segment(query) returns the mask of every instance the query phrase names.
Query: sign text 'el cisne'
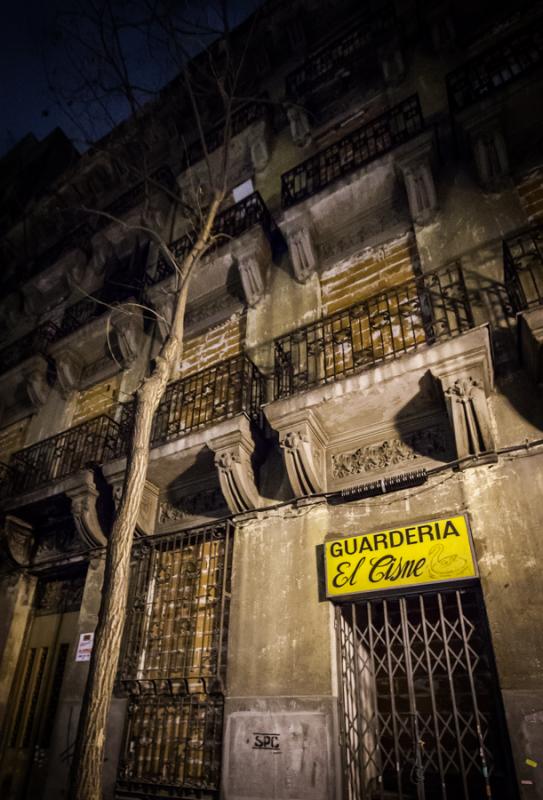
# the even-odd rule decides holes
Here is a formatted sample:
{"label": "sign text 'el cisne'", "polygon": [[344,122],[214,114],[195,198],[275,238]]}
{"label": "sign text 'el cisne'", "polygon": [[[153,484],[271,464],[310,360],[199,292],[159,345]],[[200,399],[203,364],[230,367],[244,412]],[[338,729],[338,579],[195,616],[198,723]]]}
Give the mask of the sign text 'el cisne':
{"label": "sign text 'el cisne'", "polygon": [[326,589],[328,597],[334,597],[417,585],[476,577],[477,573],[467,519],[463,516],[455,516],[388,530],[329,541],[325,545]]}

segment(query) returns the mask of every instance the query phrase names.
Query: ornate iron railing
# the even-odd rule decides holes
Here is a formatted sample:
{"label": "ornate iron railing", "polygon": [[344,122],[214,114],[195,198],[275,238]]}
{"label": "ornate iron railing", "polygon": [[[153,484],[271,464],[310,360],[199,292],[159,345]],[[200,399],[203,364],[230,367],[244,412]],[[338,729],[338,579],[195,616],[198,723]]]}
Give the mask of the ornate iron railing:
{"label": "ornate iron railing", "polygon": [[[277,228],[263,200],[258,192],[254,193],[217,215],[212,233],[219,238],[214,247],[219,247],[225,244],[230,240],[236,238],[256,224],[261,224],[266,234],[270,237]],[[170,248],[177,261],[181,262],[193,245],[196,239],[196,232],[186,234],[170,244]],[[147,283],[151,285],[157,283],[173,273],[174,269],[161,253],[158,259],[154,276],[148,276]]]}
{"label": "ornate iron railing", "polygon": [[52,322],[48,322],[41,325],[23,337],[3,348],[0,352],[0,373],[8,370],[16,366],[26,359],[36,354],[45,355],[49,343],[55,340],[58,334],[58,327]]}
{"label": "ornate iron railing", "polygon": [[[260,408],[265,399],[265,379],[254,364],[244,355],[239,355],[219,363],[169,384],[154,417],[151,435],[151,445],[155,446],[177,439],[191,431],[244,413],[253,420],[258,421],[261,413]],[[122,440],[126,440],[131,427],[134,411],[134,401],[121,405],[120,425],[123,432]]]}
{"label": "ornate iron railing", "polygon": [[504,282],[515,311],[521,311],[537,305],[543,304],[543,225],[511,237],[504,241],[503,249],[504,259]]}
{"label": "ornate iron railing", "polygon": [[[246,103],[232,113],[230,124],[230,136],[236,136],[254,122],[264,118],[268,112],[268,107],[266,101],[266,95],[262,95],[262,98]],[[225,121],[220,122],[205,133],[205,142],[208,153],[212,153],[223,144],[225,131]],[[204,148],[200,138],[188,146],[185,158],[185,168],[194,164],[204,157]]]}
{"label": "ornate iron railing", "polygon": [[119,447],[120,427],[114,420],[105,415],[101,415],[31,446],[15,452],[11,457],[9,464],[11,475],[10,492],[16,494],[32,490],[50,482],[66,477],[89,464],[101,463],[111,457]]}
{"label": "ornate iron railing", "polygon": [[422,132],[425,125],[418,96],[413,95],[334,143],[330,145],[282,175],[281,180],[281,198],[283,208],[287,208],[319,192],[337,179],[348,174],[392,150]]}
{"label": "ornate iron railing", "polygon": [[74,332],[111,309],[114,304],[122,303],[132,297],[137,299],[140,295],[142,288],[135,286],[122,286],[117,284],[113,286],[105,285],[91,296],[85,297],[66,308],[57,327],[56,340],[63,338]]}
{"label": "ornate iron railing", "polygon": [[336,36],[311,54],[302,65],[287,75],[285,80],[287,96],[299,98],[313,90],[321,84],[345,70],[351,70],[355,61],[361,58],[379,34],[392,30],[396,21],[395,7],[391,2],[380,8],[378,12],[369,17],[352,21],[347,30]]}
{"label": "ornate iron railing", "polygon": [[466,62],[447,76],[448,93],[451,110],[456,113],[498,91],[512,82],[529,74],[543,64],[543,18],[527,28],[516,31],[506,38]]}
{"label": "ornate iron railing", "polygon": [[399,286],[372,296],[330,316],[275,339],[275,399],[283,398],[321,384],[328,383],[365,370],[424,345],[434,343],[460,334],[473,326],[473,318],[461,267],[454,265],[445,269],[414,278]]}

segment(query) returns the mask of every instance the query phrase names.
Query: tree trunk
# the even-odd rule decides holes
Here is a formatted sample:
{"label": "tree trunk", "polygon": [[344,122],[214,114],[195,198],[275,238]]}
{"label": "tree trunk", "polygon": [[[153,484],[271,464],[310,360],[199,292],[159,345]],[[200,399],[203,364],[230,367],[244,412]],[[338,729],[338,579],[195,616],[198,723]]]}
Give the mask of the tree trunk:
{"label": "tree trunk", "polygon": [[81,710],[71,770],[70,800],[102,800],[102,773],[107,719],[117,670],[124,625],[129,584],[130,558],[134,532],[146,481],[153,417],[167,386],[172,370],[182,355],[183,326],[189,279],[207,245],[222,195],[217,194],[210,207],[202,231],[180,270],[178,295],[171,331],[155,361],[152,373],[144,382],[137,395],[133,428],[127,455],[127,463],[122,494],[107,546],[105,570],[100,609],[89,669],[89,674]]}

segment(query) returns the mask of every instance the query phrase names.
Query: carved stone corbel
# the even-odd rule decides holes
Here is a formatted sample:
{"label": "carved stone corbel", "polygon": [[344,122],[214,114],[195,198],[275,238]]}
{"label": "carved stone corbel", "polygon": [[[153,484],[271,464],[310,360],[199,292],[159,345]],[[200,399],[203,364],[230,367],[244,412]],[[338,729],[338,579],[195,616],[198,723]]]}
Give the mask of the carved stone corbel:
{"label": "carved stone corbel", "polygon": [[297,497],[320,493],[324,491],[326,486],[325,459],[326,435],[318,419],[311,409],[301,409],[272,423],[279,432],[279,442],[283,452],[285,464],[293,492]]}
{"label": "carved stone corbel", "polygon": [[24,567],[29,565],[35,544],[33,526],[25,521],[16,517],[11,515],[7,515],[4,522],[1,537],[9,555],[18,566]]}
{"label": "carved stone corbel", "polygon": [[239,425],[234,429],[209,441],[208,445],[215,455],[214,463],[218,471],[219,481],[223,495],[231,512],[236,514],[266,505],[266,501],[262,498],[256,486],[254,473],[251,459],[254,449],[254,444],[248,420],[244,417],[239,417]]}
{"label": "carved stone corbel", "polygon": [[47,380],[47,360],[41,356],[35,356],[25,369],[24,376],[24,382],[27,395],[32,405],[37,409],[43,406],[47,400],[51,388]]}
{"label": "carved stone corbel", "polygon": [[312,138],[311,128],[309,122],[307,111],[299,106],[295,105],[289,105],[286,112],[289,123],[291,136],[294,144],[300,147],[304,147],[311,142]]}
{"label": "carved stone corbel", "polygon": [[250,233],[233,243],[233,254],[238,266],[242,285],[247,303],[251,307],[255,307],[264,295],[268,270],[271,263],[271,250],[269,242],[261,228],[257,226]]}
{"label": "carved stone corbel", "polygon": [[176,299],[176,295],[173,291],[169,291],[163,287],[159,287],[152,295],[152,304],[157,314],[156,318],[160,334],[163,341],[169,333],[173,317]]}
{"label": "carved stone corbel", "polygon": [[56,353],[54,357],[56,366],[57,377],[63,394],[67,396],[74,390],[78,389],[83,367],[83,361],[77,353],[70,349],[66,349]]}
{"label": "carved stone corbel", "polygon": [[143,344],[144,333],[143,322],[143,309],[130,305],[125,304],[121,307],[113,309],[111,317],[112,338],[123,361],[124,366],[128,366],[134,362],[140,354]]}
{"label": "carved stone corbel", "polygon": [[404,77],[406,70],[405,60],[403,54],[402,49],[398,40],[393,40],[380,48],[379,55],[383,76],[386,83],[391,86],[397,85]]}
{"label": "carved stone corbel", "polygon": [[449,417],[454,434],[458,459],[495,452],[495,445],[487,399],[483,379],[475,373],[469,373],[448,375],[440,378]]}
{"label": "carved stone corbel", "polygon": [[415,223],[422,225],[431,221],[437,209],[437,195],[432,167],[433,157],[433,141],[431,137],[424,137],[419,141],[412,144],[399,153],[396,162],[403,179],[406,190],[411,218]]}
{"label": "carved stone corbel", "polygon": [[262,172],[267,166],[269,162],[271,154],[271,141],[269,123],[265,119],[251,125],[248,135],[249,139],[249,146],[252,165],[257,173]]}
{"label": "carved stone corbel", "polygon": [[485,191],[494,192],[502,189],[507,180],[510,170],[506,142],[503,134],[502,125],[499,112],[495,109],[483,118],[479,116],[472,118],[466,118],[463,122],[463,126],[468,136],[470,141],[478,179],[481,186]]}
{"label": "carved stone corbel", "polygon": [[[140,536],[148,536],[155,532],[157,518],[159,505],[159,496],[160,492],[159,488],[149,481],[146,481],[136,524],[136,533]],[[125,460],[123,460],[108,463],[103,466],[104,476],[111,487],[115,508],[118,509],[121,499],[124,485],[125,465]]]}
{"label": "carved stone corbel", "polygon": [[316,247],[312,230],[309,226],[304,226],[298,228],[287,234],[288,248],[293,269],[296,280],[300,283],[305,283],[317,269],[317,256]]}
{"label": "carved stone corbel", "polygon": [[77,531],[84,544],[89,547],[106,546],[107,540],[98,517],[96,504],[99,493],[94,481],[92,472],[85,470],[73,476],[65,490],[67,496],[71,502],[71,509]]}

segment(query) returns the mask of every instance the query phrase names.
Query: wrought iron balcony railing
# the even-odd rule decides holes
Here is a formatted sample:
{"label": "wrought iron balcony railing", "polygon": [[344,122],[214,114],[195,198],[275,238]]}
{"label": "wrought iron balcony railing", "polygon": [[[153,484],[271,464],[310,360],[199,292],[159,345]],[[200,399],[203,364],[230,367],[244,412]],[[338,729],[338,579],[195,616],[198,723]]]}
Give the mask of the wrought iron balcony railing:
{"label": "wrought iron balcony railing", "polygon": [[38,354],[45,355],[49,343],[55,340],[58,334],[58,327],[52,322],[47,322],[30,332],[28,334],[5,347],[0,352],[0,374],[16,366],[26,359],[33,355]]}
{"label": "wrought iron balcony railing", "polygon": [[516,31],[506,38],[466,62],[447,76],[448,93],[451,110],[456,113],[500,90],[512,82],[529,74],[543,64],[543,17],[528,28]]}
{"label": "wrought iron balcony railing", "polygon": [[[212,234],[220,237],[214,247],[220,247],[232,239],[236,238],[256,224],[261,224],[265,232],[270,237],[277,228],[263,200],[258,192],[255,192],[216,216]],[[170,248],[177,261],[181,262],[195,242],[195,232],[186,234],[170,244]],[[174,273],[174,268],[161,254],[158,259],[155,275],[147,277],[147,283],[151,285],[159,282],[168,276]]]}
{"label": "wrought iron balcony railing", "polygon": [[504,241],[504,282],[515,311],[521,311],[537,305],[543,304],[543,225],[511,237]]}
{"label": "wrought iron balcony railing", "polygon": [[118,447],[120,427],[115,421],[106,415],[102,415],[14,453],[9,461],[10,477],[9,485],[11,495],[33,490],[43,485],[68,476],[90,464],[100,464],[112,456]]}
{"label": "wrought iron balcony railing", "polygon": [[64,338],[110,310],[114,304],[122,303],[130,298],[139,298],[141,291],[141,287],[115,284],[115,286],[105,285],[91,296],[85,297],[65,309],[61,319],[57,326],[56,340]]}
{"label": "wrought iron balcony railing", "polygon": [[[253,420],[258,421],[261,413],[260,408],[265,398],[265,379],[254,364],[244,355],[239,355],[214,365],[170,384],[155,414],[151,435],[151,447],[175,440],[192,431],[244,413]],[[123,441],[127,440],[132,423],[134,411],[134,401],[122,405],[120,421]]]}
{"label": "wrought iron balcony railing", "polygon": [[321,151],[282,175],[281,180],[281,198],[283,208],[287,208],[319,192],[337,179],[348,174],[392,150],[422,132],[425,125],[418,96],[413,95]]}
{"label": "wrought iron balcony railing", "polygon": [[403,284],[359,302],[344,310],[275,339],[275,398],[280,399],[363,371],[427,344],[431,344],[456,336],[473,327],[473,318],[461,267],[454,265],[443,270],[418,276]]}
{"label": "wrought iron balcony railing", "polygon": [[346,70],[351,71],[354,62],[361,58],[378,35],[392,30],[396,21],[395,7],[391,2],[381,7],[377,13],[352,22],[347,29],[311,54],[302,65],[286,76],[286,92],[289,97],[300,98],[315,89],[321,84]]}
{"label": "wrought iron balcony railing", "polygon": [[[232,113],[230,125],[230,133],[232,137],[238,135],[252,123],[264,118],[269,110],[266,103],[267,96],[262,94],[262,98],[246,103]],[[205,133],[204,137],[208,153],[212,153],[224,143],[225,124],[223,120]],[[188,146],[185,159],[185,168],[194,164],[204,157],[204,148],[200,138]]]}

